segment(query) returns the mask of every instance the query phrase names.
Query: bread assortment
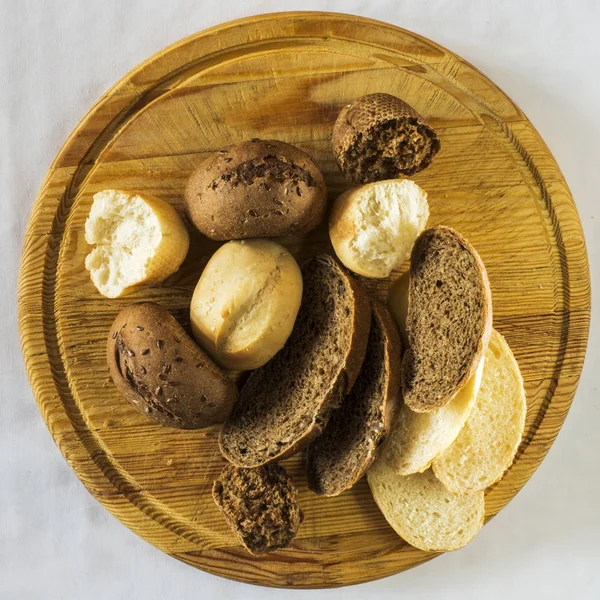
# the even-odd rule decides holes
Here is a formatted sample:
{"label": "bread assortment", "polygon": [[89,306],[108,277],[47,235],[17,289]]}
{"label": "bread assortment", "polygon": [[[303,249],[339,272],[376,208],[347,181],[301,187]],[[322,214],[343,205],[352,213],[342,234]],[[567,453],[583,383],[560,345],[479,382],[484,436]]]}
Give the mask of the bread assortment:
{"label": "bread assortment", "polygon": [[291,145],[279,141],[255,139],[219,150],[204,160],[190,178],[185,191],[185,198],[189,219],[199,231],[209,238],[216,240],[225,240],[260,237],[276,237],[308,232],[315,228],[324,218],[326,206],[326,188],[324,178],[313,160],[303,151]]}
{"label": "bread assortment", "polygon": [[[307,486],[319,496],[335,496],[349,491],[366,473],[373,498],[392,528],[410,544],[427,551],[452,551],[468,543],[482,526],[485,512],[484,489],[498,480],[513,461],[523,432],[526,406],[523,384],[517,364],[502,335],[492,330],[492,301],[487,273],[479,254],[460,233],[442,224],[426,229],[429,213],[427,194],[416,182],[398,177],[415,174],[428,166],[441,147],[436,132],[403,100],[387,94],[370,94],[343,107],[332,130],[332,152],[344,177],[356,185],[331,202],[328,234],[336,255],[320,254],[298,265],[294,256],[307,254],[302,237],[326,220],[327,196],[325,181],[316,163],[305,152],[284,142],[253,139],[211,153],[196,168],[182,192],[189,222],[211,240],[224,241],[203,269],[190,301],[190,323],[197,345],[167,309],[153,303],[135,303],[118,312],[108,335],[107,361],[114,384],[131,406],[159,425],[193,430],[221,423],[217,450],[228,463],[213,484],[213,499],[244,548],[256,556],[291,545],[304,518],[294,481],[278,461],[304,450]],[[96,195],[86,226],[86,240],[94,246],[85,264],[99,293],[111,298],[160,282],[177,270],[185,257],[190,239],[184,222],[166,201],[135,193],[106,190]],[[365,278],[381,279],[380,289],[410,256],[410,269],[389,288],[389,310],[369,294],[351,271]],[[232,382],[240,371],[249,371],[238,387]],[[294,254],[284,246],[293,239]]]}
{"label": "bread assortment", "polygon": [[337,255],[343,264],[354,272],[367,277],[378,278],[388,277],[393,270],[398,268],[409,255],[415,241],[426,225],[429,215],[427,195],[417,184],[409,179],[375,182],[345,192],[335,200],[330,213],[329,226],[330,239]]}
{"label": "bread assortment", "polygon": [[228,369],[239,370],[250,370],[262,366],[282,348],[291,332],[300,306],[303,284],[300,269],[292,255],[281,245],[267,239],[252,239],[229,242],[220,247],[207,264],[194,291],[191,302],[190,313],[193,333],[198,342],[218,364]]}
{"label": "bread assortment", "polygon": [[147,195],[133,194],[116,190],[105,190],[95,194],[90,213],[85,225],[86,243],[95,246],[86,258],[85,265],[98,291],[108,298],[115,298],[131,292],[142,285],[158,284],[179,269],[189,249],[189,234],[181,218],[173,207],[163,200]]}
{"label": "bread assortment", "polygon": [[111,376],[115,384],[126,400],[141,413],[163,425],[185,429],[198,429],[223,421],[236,401],[237,391],[234,384],[189,337],[185,331],[166,309],[151,303],[139,303],[127,307],[118,314],[109,332],[107,350],[107,358]]}
{"label": "bread assortment", "polygon": [[220,438],[221,452],[226,459],[237,466],[249,468],[280,460],[300,450],[322,433],[333,410],[341,404],[344,395],[350,392],[360,372],[368,341],[371,311],[366,293],[354,278],[328,254],[310,260],[302,266],[304,285],[303,300],[292,333],[283,349],[267,364],[253,372],[241,391],[239,400],[224,424]]}

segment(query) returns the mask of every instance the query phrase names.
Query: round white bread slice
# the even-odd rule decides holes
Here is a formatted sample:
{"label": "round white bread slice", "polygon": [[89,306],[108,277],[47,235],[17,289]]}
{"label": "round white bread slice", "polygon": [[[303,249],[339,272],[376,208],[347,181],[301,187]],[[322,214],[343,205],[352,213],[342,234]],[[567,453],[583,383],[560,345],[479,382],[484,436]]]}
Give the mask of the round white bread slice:
{"label": "round white bread slice", "polygon": [[329,231],[332,244],[341,262],[351,270],[363,276],[375,278],[385,278],[407,258],[416,239],[425,227],[429,216],[429,210],[426,192],[410,179],[395,179],[372,183],[347,191],[335,200],[331,213],[329,223]]}
{"label": "round white bread slice", "polygon": [[369,483],[374,499],[391,527],[407,542],[417,548],[426,551],[451,551],[459,549],[470,542],[483,525],[485,513],[484,495],[481,491],[463,495],[455,494],[447,490],[436,478],[430,469],[422,473],[405,476],[398,475],[384,460],[378,460],[367,474]]}
{"label": "round white bread slice", "polygon": [[499,480],[512,463],[522,437],[525,425],[526,408],[526,396],[519,367],[506,341],[501,334],[494,330],[486,354],[481,387],[474,406],[463,428],[455,440],[433,463],[433,470],[440,481],[451,491],[458,493],[467,493],[477,490],[483,490]]}
{"label": "round white bread slice", "polygon": [[141,284],[158,284],[178,270],[188,251],[189,245],[189,234],[182,219],[171,205],[158,198],[115,190],[105,190],[95,194],[91,210],[85,225],[86,242],[96,246],[86,258],[85,265],[98,291],[106,297],[115,298],[132,291]]}
{"label": "round white bread slice", "polygon": [[475,374],[469,381],[447,405],[428,413],[415,413],[405,403],[401,408],[391,433],[384,447],[383,456],[399,475],[406,475],[422,472],[428,468],[434,459],[450,446],[459,434],[467,419],[476,401],[482,378],[484,359],[482,359]]}

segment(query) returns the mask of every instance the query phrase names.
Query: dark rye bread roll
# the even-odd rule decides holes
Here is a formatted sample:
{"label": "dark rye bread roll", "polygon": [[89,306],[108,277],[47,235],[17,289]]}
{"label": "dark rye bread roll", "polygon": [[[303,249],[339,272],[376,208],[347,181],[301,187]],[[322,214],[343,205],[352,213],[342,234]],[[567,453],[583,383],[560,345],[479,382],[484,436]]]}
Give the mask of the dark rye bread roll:
{"label": "dark rye bread roll", "polygon": [[225,423],[220,436],[220,445],[223,456],[233,464],[243,467],[254,467],[280,459],[299,451],[322,432],[333,409],[339,406],[344,396],[352,388],[363,362],[369,333],[370,311],[369,300],[361,286],[330,255],[322,255],[306,262],[302,269],[304,284],[302,303],[292,332],[285,345],[269,362],[252,373],[242,390],[238,401]]}
{"label": "dark rye bread roll", "polygon": [[490,287],[484,264],[475,249],[456,231],[448,227],[439,226],[425,230],[417,239],[412,251],[406,329],[409,343],[403,359],[401,377],[404,402],[415,412],[428,412],[445,405],[462,389],[474,374],[488,345],[492,329],[492,304]]}
{"label": "dark rye bread roll", "polygon": [[276,463],[252,469],[239,468],[228,464],[213,485],[213,498],[245,548],[253,555],[260,555],[287,547],[293,540],[303,520],[303,514],[297,502],[297,491],[286,471]]}
{"label": "dark rye bread roll", "polygon": [[293,146],[279,141],[268,141],[255,139],[237,144],[217,151],[203,161],[189,179],[185,192],[186,207],[189,218],[199,231],[213,240],[226,240],[261,237],[275,237],[307,232],[317,227],[324,217],[326,206],[326,185],[320,170],[308,154]]}
{"label": "dark rye bread roll", "polygon": [[345,178],[357,184],[397,178],[414,174],[428,166],[440,149],[440,142],[436,133],[413,108],[399,98],[386,93],[376,93],[361,97],[344,107],[339,114],[333,129],[332,144],[333,153],[340,169]]}
{"label": "dark rye bread roll", "polygon": [[381,446],[391,428],[399,399],[401,352],[401,342],[397,328],[387,309],[377,301],[372,301],[372,311],[371,324],[366,354],[360,373],[351,391],[344,400],[340,408],[334,411],[324,432],[309,445],[306,452],[306,463],[308,486],[316,493],[327,496],[335,496],[349,489],[359,481],[378,456]]}
{"label": "dark rye bread roll", "polygon": [[237,398],[237,388],[199,347],[194,343],[181,326],[164,307],[151,303],[138,303],[127,307],[120,312],[113,323],[108,337],[107,358],[111,376],[118,390],[133,407],[153,421],[167,426],[184,429],[198,429],[223,421]]}

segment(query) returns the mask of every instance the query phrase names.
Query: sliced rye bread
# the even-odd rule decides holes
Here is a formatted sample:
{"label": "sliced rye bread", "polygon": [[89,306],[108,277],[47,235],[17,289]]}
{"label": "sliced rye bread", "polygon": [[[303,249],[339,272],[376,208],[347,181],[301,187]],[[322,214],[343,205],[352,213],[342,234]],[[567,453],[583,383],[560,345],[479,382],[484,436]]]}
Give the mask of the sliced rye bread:
{"label": "sliced rye bread", "polygon": [[275,463],[253,469],[245,469],[227,465],[213,486],[213,498],[243,545],[251,554],[260,555],[286,547],[292,542],[303,520],[303,513],[297,502],[297,491],[286,471]]}
{"label": "sliced rye bread", "polygon": [[377,457],[382,443],[391,428],[399,398],[401,351],[402,346],[396,326],[386,308],[377,301],[371,301],[372,313],[370,330],[365,360],[355,384],[344,400],[340,408],[334,411],[324,432],[308,446],[306,456],[307,479],[309,487],[318,494],[326,496],[336,496],[355,485],[362,477]]}
{"label": "sliced rye bread", "polygon": [[238,401],[226,421],[220,435],[220,446],[223,457],[239,467],[256,467],[286,457],[300,450],[320,434],[326,425],[332,410],[340,405],[345,394],[350,391],[359,373],[366,351],[371,311],[367,294],[358,283],[331,255],[322,255],[306,262],[302,269],[304,285],[302,302],[294,328],[283,349],[268,363],[252,373],[242,390]]}
{"label": "sliced rye bread", "polygon": [[475,249],[456,231],[448,227],[438,226],[424,231],[416,241],[411,257],[408,309],[406,327],[409,344],[403,358],[401,378],[404,401],[415,412],[427,412],[445,405],[462,389],[474,374],[488,344],[492,328],[492,304],[490,287],[484,264]]}

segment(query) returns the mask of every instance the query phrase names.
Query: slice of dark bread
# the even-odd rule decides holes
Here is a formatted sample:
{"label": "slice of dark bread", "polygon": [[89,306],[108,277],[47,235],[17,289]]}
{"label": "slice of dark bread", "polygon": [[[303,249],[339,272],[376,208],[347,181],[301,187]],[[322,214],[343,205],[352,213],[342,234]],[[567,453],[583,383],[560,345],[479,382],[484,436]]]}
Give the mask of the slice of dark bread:
{"label": "slice of dark bread", "polygon": [[469,380],[474,373],[488,345],[492,329],[492,304],[490,287],[484,264],[475,249],[456,230],[440,226],[425,230],[416,241],[411,256],[408,308],[406,326],[409,345],[402,362],[402,389],[405,403],[415,412],[428,412],[447,404]]}
{"label": "slice of dark bread", "polygon": [[371,324],[365,360],[355,384],[344,400],[340,408],[334,411],[324,432],[308,446],[306,454],[307,479],[309,487],[319,495],[335,496],[350,488],[359,481],[377,457],[382,443],[390,430],[398,403],[401,359],[401,343],[397,328],[386,308],[377,301],[373,301]]}
{"label": "slice of dark bread", "polygon": [[255,556],[286,547],[292,542],[303,520],[303,514],[297,502],[297,491],[286,471],[275,463],[252,469],[246,469],[227,465],[213,486],[213,498],[246,549]]}
{"label": "slice of dark bread", "polygon": [[220,435],[220,445],[223,456],[233,464],[243,467],[255,467],[290,455],[300,450],[322,432],[333,409],[339,406],[345,394],[349,392],[357,377],[365,355],[370,323],[370,305],[366,293],[354,278],[330,255],[322,255],[306,262],[303,267],[303,299],[293,330],[284,347],[267,364],[253,372],[241,391],[239,400],[226,421]]}

